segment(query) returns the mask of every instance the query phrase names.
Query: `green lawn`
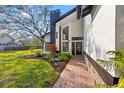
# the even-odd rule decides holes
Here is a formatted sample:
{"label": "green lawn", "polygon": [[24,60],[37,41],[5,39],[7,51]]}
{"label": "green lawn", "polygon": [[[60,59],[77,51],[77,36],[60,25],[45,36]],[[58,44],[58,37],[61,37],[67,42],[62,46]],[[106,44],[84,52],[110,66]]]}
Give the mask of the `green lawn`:
{"label": "green lawn", "polygon": [[23,88],[28,87],[38,87],[36,88],[43,87],[49,87],[49,85],[55,81],[59,74],[54,69],[48,62],[43,60],[37,59],[27,59],[17,57],[20,56],[32,55],[34,54],[36,50],[32,51],[28,51],[30,50],[26,51],[21,51],[9,53],[0,53],[0,87],[11,87],[16,88],[25,87]]}

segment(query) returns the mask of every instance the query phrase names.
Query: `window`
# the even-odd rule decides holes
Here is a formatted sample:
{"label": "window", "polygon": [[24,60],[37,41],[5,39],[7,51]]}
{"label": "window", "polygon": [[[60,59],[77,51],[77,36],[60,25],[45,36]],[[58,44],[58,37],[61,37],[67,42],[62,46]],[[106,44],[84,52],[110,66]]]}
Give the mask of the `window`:
{"label": "window", "polygon": [[68,26],[64,28],[63,29],[63,40],[68,40],[69,38],[69,27]]}
{"label": "window", "polygon": [[72,37],[72,40],[83,40],[83,37]]}
{"label": "window", "polygon": [[3,47],[4,46],[7,44],[3,43]]}
{"label": "window", "polygon": [[46,42],[45,45],[45,51],[50,51],[49,44],[49,42]]}
{"label": "window", "polygon": [[56,39],[58,39],[58,32],[56,32]]}
{"label": "window", "polygon": [[63,42],[63,52],[68,52],[68,42]]}

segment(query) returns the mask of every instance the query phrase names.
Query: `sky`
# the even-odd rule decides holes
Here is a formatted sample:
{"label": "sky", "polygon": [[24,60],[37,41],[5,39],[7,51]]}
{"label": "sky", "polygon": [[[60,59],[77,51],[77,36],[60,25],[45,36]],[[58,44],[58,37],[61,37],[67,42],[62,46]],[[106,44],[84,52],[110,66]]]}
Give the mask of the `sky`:
{"label": "sky", "polygon": [[52,10],[60,9],[61,13],[64,14],[75,7],[74,5],[54,5],[53,7],[52,5]]}

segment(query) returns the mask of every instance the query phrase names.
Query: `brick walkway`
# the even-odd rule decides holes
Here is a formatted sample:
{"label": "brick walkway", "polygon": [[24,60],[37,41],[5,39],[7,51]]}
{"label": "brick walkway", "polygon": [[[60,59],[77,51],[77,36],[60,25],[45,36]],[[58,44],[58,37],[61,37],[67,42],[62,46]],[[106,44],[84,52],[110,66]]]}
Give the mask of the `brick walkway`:
{"label": "brick walkway", "polygon": [[89,72],[88,73],[88,69],[85,63],[86,63],[83,56],[73,56],[70,61],[65,68],[56,82],[53,87],[54,88],[85,88],[92,87],[93,85],[93,81],[91,76]]}

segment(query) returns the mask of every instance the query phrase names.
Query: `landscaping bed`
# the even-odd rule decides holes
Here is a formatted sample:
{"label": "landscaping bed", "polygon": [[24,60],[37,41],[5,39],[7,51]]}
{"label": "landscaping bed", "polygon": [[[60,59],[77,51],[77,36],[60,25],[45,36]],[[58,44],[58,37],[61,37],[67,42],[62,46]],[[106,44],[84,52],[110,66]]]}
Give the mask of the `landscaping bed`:
{"label": "landscaping bed", "polygon": [[[55,62],[55,63],[51,61],[49,62],[51,66],[52,65],[55,69],[57,72],[61,73],[67,64],[68,62],[69,61],[65,62]],[[48,61],[51,59],[49,57],[48,59],[44,53],[43,55],[42,55],[38,57],[37,57],[34,55],[33,55],[20,56],[17,58],[28,59],[38,59]]]}
{"label": "landscaping bed", "polygon": [[58,57],[56,61],[53,57],[49,60],[51,64],[55,69],[57,71],[60,73],[62,72],[69,61],[71,57],[69,53],[57,53],[59,54],[54,55]]}
{"label": "landscaping bed", "polygon": [[68,62],[57,62],[56,65],[54,65],[55,70],[59,72],[60,73],[63,71],[66,66]]}

